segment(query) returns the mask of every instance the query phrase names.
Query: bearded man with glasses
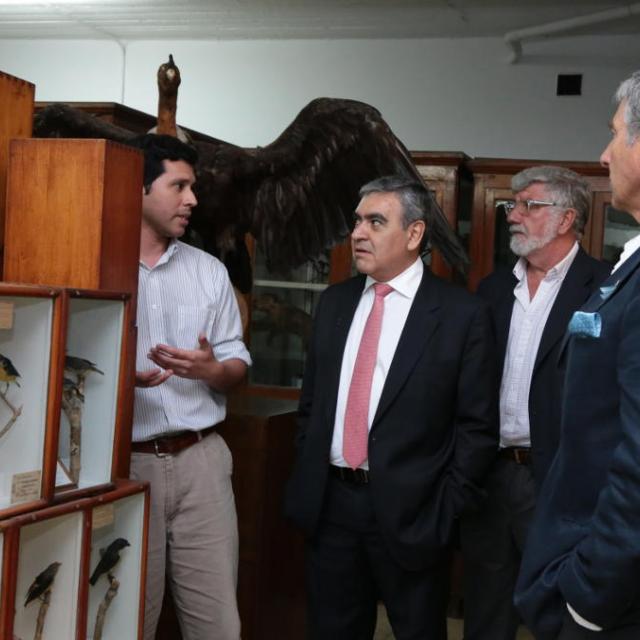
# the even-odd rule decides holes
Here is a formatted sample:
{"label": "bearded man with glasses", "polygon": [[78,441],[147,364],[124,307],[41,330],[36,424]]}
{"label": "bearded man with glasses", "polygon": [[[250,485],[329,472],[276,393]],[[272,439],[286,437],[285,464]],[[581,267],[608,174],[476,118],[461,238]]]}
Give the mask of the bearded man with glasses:
{"label": "bearded man with glasses", "polygon": [[557,362],[563,335],[571,317],[609,273],[610,267],[588,256],[578,245],[590,213],[591,195],[588,183],[576,173],[562,167],[538,166],[526,169],[513,177],[511,186],[515,199],[503,205],[509,225],[511,251],[520,258],[513,269],[496,271],[480,283],[477,293],[490,303],[497,339],[498,359],[502,366],[500,394],[500,447],[486,481],[487,499],[484,509],[461,519],[461,537],[465,571],[465,640],[514,640],[520,620],[512,601],[524,544],[536,503],[536,495],[558,447],[563,373]]}

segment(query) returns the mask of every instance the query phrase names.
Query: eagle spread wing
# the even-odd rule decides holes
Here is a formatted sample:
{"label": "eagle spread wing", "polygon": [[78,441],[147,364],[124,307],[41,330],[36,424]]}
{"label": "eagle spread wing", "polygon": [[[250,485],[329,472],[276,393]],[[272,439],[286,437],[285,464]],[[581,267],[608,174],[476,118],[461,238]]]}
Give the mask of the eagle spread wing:
{"label": "eagle spread wing", "polygon": [[[227,143],[194,142],[199,154],[196,189],[199,204],[193,212],[190,226],[200,237],[203,247],[224,261],[236,286],[245,292],[251,287],[251,275],[244,237],[248,231],[258,240],[266,258],[267,268],[273,272],[284,273],[308,260],[313,260],[349,234],[360,187],[369,180],[394,173],[422,180],[406,149],[374,107],[353,100],[320,98],[309,103],[274,142],[263,148],[246,149]],[[134,134],[63,104],[53,104],[36,115],[34,135],[42,137],[99,137],[126,143]],[[426,224],[430,242],[455,269],[464,270],[467,260],[465,251],[432,197]]]}

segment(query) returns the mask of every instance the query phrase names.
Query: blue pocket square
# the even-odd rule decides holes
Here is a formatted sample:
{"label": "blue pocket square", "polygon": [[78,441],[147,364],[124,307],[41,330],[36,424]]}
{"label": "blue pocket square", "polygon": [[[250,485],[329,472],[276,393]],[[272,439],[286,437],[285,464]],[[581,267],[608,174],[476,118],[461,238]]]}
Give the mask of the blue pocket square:
{"label": "blue pocket square", "polygon": [[568,328],[569,334],[573,335],[577,337],[588,338],[586,337],[596,338],[600,337],[602,324],[600,314],[596,312],[594,313],[576,311],[571,318]]}
{"label": "blue pocket square", "polygon": [[607,300],[616,289],[618,285],[618,280],[614,284],[606,286],[599,287],[600,296],[603,300]]}

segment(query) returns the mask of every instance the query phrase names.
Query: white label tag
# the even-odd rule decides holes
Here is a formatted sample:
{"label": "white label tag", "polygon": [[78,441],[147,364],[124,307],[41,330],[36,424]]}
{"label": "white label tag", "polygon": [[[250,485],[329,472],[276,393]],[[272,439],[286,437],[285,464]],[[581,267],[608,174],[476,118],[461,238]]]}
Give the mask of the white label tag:
{"label": "white label tag", "polygon": [[18,473],[12,476],[11,493],[11,503],[13,504],[37,500],[40,498],[41,490],[41,470]]}
{"label": "white label tag", "polygon": [[14,304],[7,302],[0,302],[0,329],[13,329],[14,309]]}
{"label": "white label tag", "polygon": [[110,525],[114,522],[115,518],[114,503],[109,503],[107,504],[98,506],[93,509],[92,520],[92,529],[98,529]]}

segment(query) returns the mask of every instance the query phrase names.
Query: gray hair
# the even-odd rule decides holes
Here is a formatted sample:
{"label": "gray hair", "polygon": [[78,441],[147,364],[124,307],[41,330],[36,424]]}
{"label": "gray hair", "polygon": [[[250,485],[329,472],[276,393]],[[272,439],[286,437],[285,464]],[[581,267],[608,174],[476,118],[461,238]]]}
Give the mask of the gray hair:
{"label": "gray hair", "polygon": [[426,220],[428,212],[432,206],[432,198],[427,188],[413,177],[409,178],[399,175],[392,175],[376,179],[364,185],[359,192],[360,199],[372,193],[393,193],[397,195],[401,203],[403,211],[403,217],[402,224],[405,229],[413,222],[420,220]]}
{"label": "gray hair", "polygon": [[513,176],[511,182],[511,188],[514,193],[518,193],[534,183],[541,183],[546,185],[548,194],[560,207],[576,209],[576,215],[573,225],[573,230],[578,240],[582,237],[588,218],[591,205],[591,189],[587,180],[572,170],[557,166],[536,166],[525,169]]}
{"label": "gray hair", "polygon": [[615,97],[615,101],[619,105],[625,100],[624,118],[627,128],[627,141],[630,146],[634,142],[640,133],[640,71],[636,71],[628,78],[621,83],[616,92]]}

